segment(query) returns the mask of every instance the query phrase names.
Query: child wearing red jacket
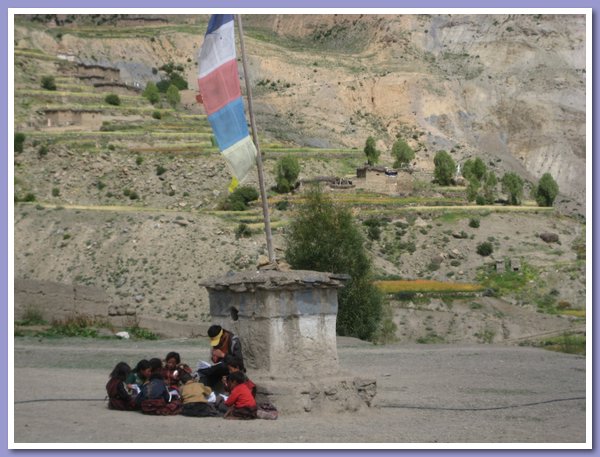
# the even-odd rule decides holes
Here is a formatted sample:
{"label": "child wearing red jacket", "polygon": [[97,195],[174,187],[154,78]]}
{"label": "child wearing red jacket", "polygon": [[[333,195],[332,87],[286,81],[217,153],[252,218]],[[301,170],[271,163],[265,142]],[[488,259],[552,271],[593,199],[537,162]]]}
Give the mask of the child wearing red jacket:
{"label": "child wearing red jacket", "polygon": [[225,403],[229,408],[224,417],[226,419],[253,419],[257,418],[257,405],[251,391],[245,383],[246,379],[245,375],[241,371],[230,373],[228,377],[229,384],[231,387],[231,392]]}

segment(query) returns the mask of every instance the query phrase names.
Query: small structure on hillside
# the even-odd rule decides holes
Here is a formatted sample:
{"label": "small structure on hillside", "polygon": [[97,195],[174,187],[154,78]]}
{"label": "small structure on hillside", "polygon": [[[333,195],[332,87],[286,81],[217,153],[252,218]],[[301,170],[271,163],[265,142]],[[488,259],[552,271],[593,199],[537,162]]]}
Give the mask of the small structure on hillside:
{"label": "small structure on hillside", "polygon": [[503,273],[505,270],[505,264],[504,260],[496,260],[495,266],[497,274],[498,273]]}
{"label": "small structure on hillside", "polygon": [[99,127],[102,123],[101,110],[89,109],[45,109],[44,113],[46,117],[46,128],[76,126],[88,125]]}
{"label": "small structure on hillside", "polygon": [[407,195],[411,193],[414,187],[414,177],[412,176],[413,168],[403,168],[397,169],[386,167],[381,167],[366,165],[356,169],[356,187],[370,191],[394,195]]}

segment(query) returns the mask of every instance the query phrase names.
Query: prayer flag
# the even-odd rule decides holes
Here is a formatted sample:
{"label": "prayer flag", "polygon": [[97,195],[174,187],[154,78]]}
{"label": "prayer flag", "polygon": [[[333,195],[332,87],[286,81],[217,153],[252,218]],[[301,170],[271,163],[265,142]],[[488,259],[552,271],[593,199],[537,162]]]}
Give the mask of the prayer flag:
{"label": "prayer flag", "polygon": [[198,66],[199,70],[198,79],[200,98],[203,103],[217,143],[234,177],[234,183],[243,179],[256,162],[256,148],[249,134],[240,88],[236,54],[233,15],[211,15],[204,41],[200,49]]}

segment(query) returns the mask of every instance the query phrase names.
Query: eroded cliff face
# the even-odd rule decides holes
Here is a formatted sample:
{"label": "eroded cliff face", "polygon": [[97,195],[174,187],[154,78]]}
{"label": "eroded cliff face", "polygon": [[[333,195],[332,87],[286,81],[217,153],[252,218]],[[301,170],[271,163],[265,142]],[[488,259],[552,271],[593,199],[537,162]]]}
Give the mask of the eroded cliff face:
{"label": "eroded cliff face", "polygon": [[[433,157],[440,148],[451,152],[458,162],[474,156],[483,157],[499,175],[510,170],[535,183],[543,173],[550,172],[559,184],[561,193],[585,204],[586,16],[566,15],[250,15],[244,16],[246,41],[260,133],[277,140],[311,146],[341,146],[362,148],[368,135],[376,137],[383,152],[382,161],[392,162],[389,153],[397,135],[405,139],[417,152],[417,165],[433,169]],[[44,32],[17,27],[17,38],[47,52],[70,51],[83,62],[118,66],[123,79],[144,84],[161,76],[151,71],[170,61],[183,64],[190,88],[196,89],[196,53],[203,35],[189,29],[157,30],[153,39],[143,34],[125,38],[64,33],[59,43]],[[207,17],[188,17],[176,19],[202,31]]]}
{"label": "eroded cliff face", "polygon": [[[305,40],[309,46],[322,45],[322,52],[301,51],[283,52],[272,38],[273,45],[264,47],[264,54],[253,52],[256,79],[284,80],[291,83],[291,90],[261,96],[261,113],[267,118],[284,117],[293,125],[302,116],[306,117],[289,136],[296,141],[363,147],[365,136],[375,134],[383,148],[390,148],[398,133],[418,149],[421,165],[431,164],[432,155],[439,149],[455,149],[458,160],[472,156],[483,156],[498,166],[500,172],[515,170],[534,182],[545,172],[550,172],[558,182],[562,192],[585,203],[585,111],[586,105],[585,20],[583,16],[521,15],[339,16],[280,16],[256,22],[283,37]],[[351,52],[343,51],[346,42]]]}

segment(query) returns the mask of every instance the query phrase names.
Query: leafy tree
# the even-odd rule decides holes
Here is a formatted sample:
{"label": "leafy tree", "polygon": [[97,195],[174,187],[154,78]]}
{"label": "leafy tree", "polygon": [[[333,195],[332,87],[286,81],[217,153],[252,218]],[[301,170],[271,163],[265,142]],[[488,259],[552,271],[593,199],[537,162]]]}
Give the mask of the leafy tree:
{"label": "leafy tree", "polygon": [[355,224],[351,213],[348,209],[333,203],[317,186],[307,192],[306,201],[300,208],[295,219],[291,221],[286,237],[286,259],[293,268],[349,274],[351,278],[340,292],[338,301],[337,332],[341,335],[354,336],[363,339],[373,338],[382,318],[382,295],[371,282],[371,263],[364,245],[364,240],[359,228]]}
{"label": "leafy tree", "polygon": [[41,87],[47,90],[54,91],[57,89],[56,83],[55,82],[55,78],[52,76],[43,76],[41,79]]}
{"label": "leafy tree", "polygon": [[277,192],[282,193],[290,192],[295,186],[300,170],[300,166],[297,159],[291,156],[286,156],[279,159],[275,165],[276,187]]}
{"label": "leafy tree", "polygon": [[469,183],[466,189],[467,199],[470,202],[475,201],[478,195],[479,190],[481,186],[479,180],[477,179],[473,176],[469,181]]}
{"label": "leafy tree", "polygon": [[494,172],[490,171],[487,175],[483,187],[483,197],[487,204],[493,204],[496,199],[496,188],[498,181]]}
{"label": "leafy tree", "polygon": [[376,149],[375,139],[371,136],[369,136],[366,141],[364,149],[364,152],[367,158],[368,165],[373,165],[377,163],[380,155],[380,151]]}
{"label": "leafy tree", "polygon": [[142,94],[150,103],[155,104],[160,100],[160,94],[158,89],[155,83],[151,81],[149,82],[148,82],[145,89]]}
{"label": "leafy tree", "polygon": [[449,185],[452,183],[456,168],[455,162],[452,158],[446,151],[441,150],[436,153],[434,159],[434,163],[435,167],[434,172],[434,176],[437,182],[441,185]]}
{"label": "leafy tree", "polygon": [[413,149],[402,139],[398,139],[394,144],[392,148],[392,154],[395,158],[394,167],[400,167],[411,162],[415,157],[415,153]]}
{"label": "leafy tree", "polygon": [[535,199],[539,206],[545,206],[552,207],[559,190],[558,185],[551,175],[550,173],[545,173],[541,178],[538,183],[534,190],[533,194]]}
{"label": "leafy tree", "polygon": [[463,167],[462,174],[464,178],[470,181],[472,178],[476,178],[480,182],[484,182],[484,178],[487,172],[487,168],[484,162],[478,157],[474,159],[469,159],[464,163]]}
{"label": "leafy tree", "polygon": [[167,102],[174,108],[180,103],[180,98],[179,89],[173,84],[171,84],[167,90],[166,95]]}
{"label": "leafy tree", "polygon": [[121,101],[119,96],[116,94],[111,94],[113,93],[106,95],[105,100],[106,103],[112,105],[116,106],[120,105]]}
{"label": "leafy tree", "polygon": [[523,187],[524,183],[520,176],[513,172],[508,172],[503,176],[502,181],[502,191],[509,195],[509,203],[512,205],[520,205],[523,193]]}

